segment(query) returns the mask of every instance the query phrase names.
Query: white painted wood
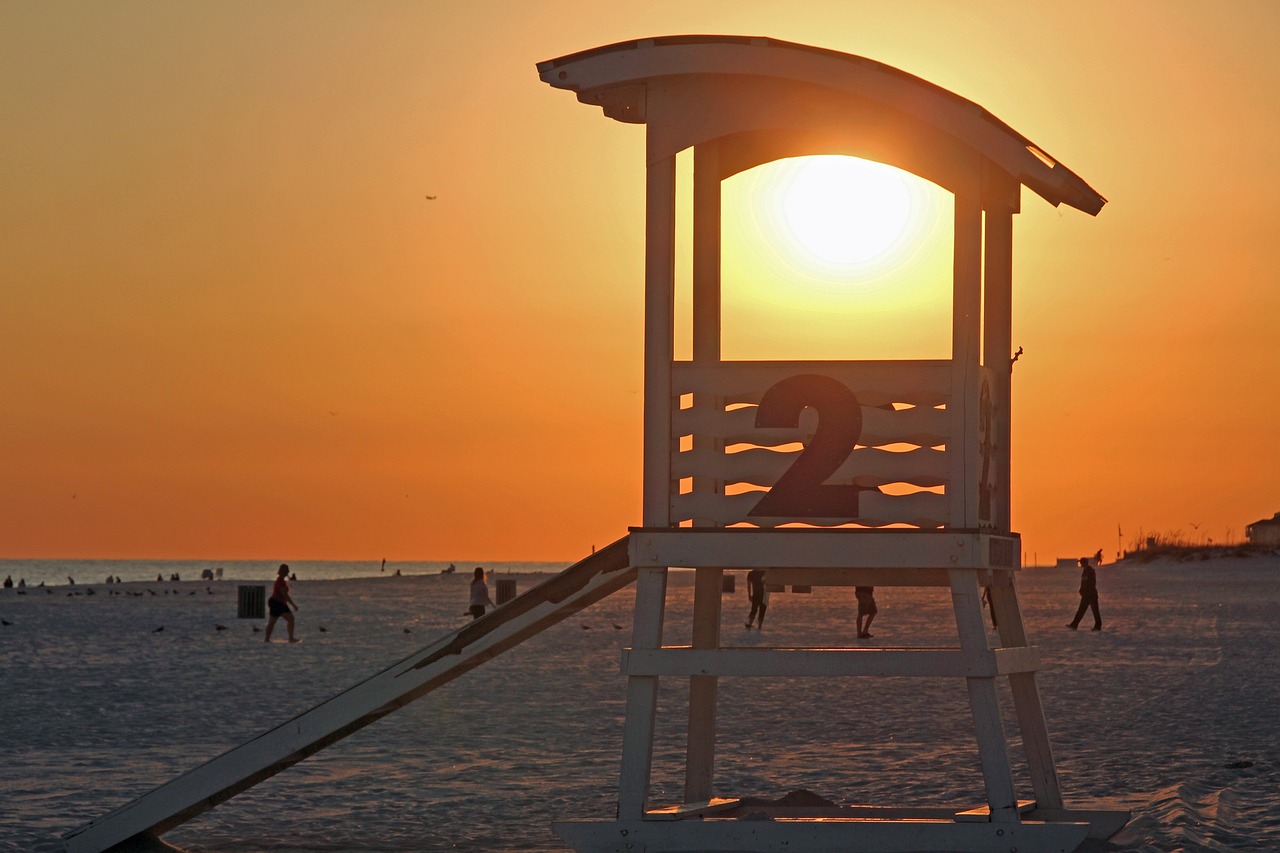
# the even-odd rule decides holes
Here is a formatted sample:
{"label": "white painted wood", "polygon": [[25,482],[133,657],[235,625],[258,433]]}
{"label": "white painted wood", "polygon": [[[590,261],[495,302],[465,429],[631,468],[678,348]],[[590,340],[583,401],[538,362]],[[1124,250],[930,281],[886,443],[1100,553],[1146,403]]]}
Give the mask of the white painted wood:
{"label": "white painted wood", "polygon": [[627,675],[757,677],[946,677],[991,678],[1012,673],[1036,671],[1042,667],[1035,648],[991,649],[978,653],[956,649],[894,648],[826,648],[822,649],[728,648],[713,650],[684,647],[668,647],[660,649],[631,649],[623,651],[622,670]]}
{"label": "white painted wood", "polygon": [[[980,762],[993,823],[1016,823],[1018,819],[1017,806],[1004,731],[1001,719],[994,678],[986,677],[970,677],[966,681],[977,738]],[[952,600],[962,652],[971,660],[981,660],[989,650],[981,602],[981,594],[974,572],[952,571]]]}
{"label": "white painted wood", "polygon": [[977,528],[977,482],[978,460],[977,431],[978,370],[980,365],[980,341],[982,214],[980,198],[975,191],[956,193],[954,210],[952,345],[952,367],[950,448],[951,474],[949,478],[950,516],[953,527]]}
{"label": "white painted wood", "polygon": [[719,813],[732,810],[738,807],[742,801],[738,798],[711,798],[705,801],[695,801],[667,807],[648,810],[643,818],[648,821],[657,820],[676,820],[692,818]]}
{"label": "white painted wood", "polygon": [[[721,346],[720,242],[721,234],[721,191],[718,161],[718,143],[713,141],[697,146],[694,152],[693,208],[692,353],[694,363],[704,366],[713,366],[719,362]],[[678,485],[682,478],[693,478],[692,491],[710,500],[718,499],[724,492],[724,481],[720,472],[713,470],[682,470],[673,464],[682,456],[680,435],[673,430],[671,436],[673,456],[672,482]],[[723,455],[724,443],[722,437],[712,432],[689,433],[689,457],[718,459]],[[715,394],[700,393],[693,396],[693,406],[684,411],[691,413],[723,412],[723,401]],[[707,518],[693,518],[694,524],[701,526],[715,526],[717,521]],[[680,417],[682,411],[677,405],[672,412],[672,422]]]}
{"label": "white painted wood", "polygon": [[718,160],[718,142],[712,141],[695,146],[694,155],[693,206],[693,344],[692,349],[693,361],[700,365],[713,366],[719,361],[721,352],[721,305],[720,282],[721,248],[721,181]]}
{"label": "white painted wood", "polygon": [[[768,579],[782,586],[841,587],[871,586],[876,587],[950,587],[949,570],[938,568],[913,568],[906,570],[898,568],[788,568],[768,567]],[[984,576],[988,573],[980,570]]]}
{"label": "white painted wood", "polygon": [[943,850],[953,853],[991,853],[995,851],[1016,851],[1020,853],[1061,853],[1077,849],[1089,833],[1088,823],[1031,823],[957,822],[953,820],[889,819],[737,820],[708,817],[691,820],[560,822],[553,824],[555,833],[578,853],[797,853],[851,853],[910,853]]}
{"label": "white painted wood", "polygon": [[[716,748],[716,721],[718,684],[715,672],[689,672],[689,719],[686,743],[685,803],[711,800]],[[692,644],[699,652],[713,657],[719,655],[723,569],[697,569],[695,581]]]}
{"label": "white painted wood", "polygon": [[[628,678],[625,719],[619,782],[618,816],[622,819],[638,819],[645,811],[649,784],[659,685],[657,676],[634,676]],[[636,649],[660,648],[662,641],[667,574],[666,567],[639,569],[637,580],[632,643]]]}
{"label": "white painted wood", "polygon": [[904,495],[888,495],[868,490],[860,495],[859,502],[860,515],[853,517],[825,518],[766,517],[749,515],[761,498],[761,492],[713,496],[695,493],[673,496],[671,501],[672,519],[677,522],[699,518],[719,526],[747,523],[762,527],[793,523],[800,523],[817,526],[832,526],[855,523],[869,527],[882,527],[894,524],[908,524],[924,528],[938,528],[947,526],[948,496],[927,492]]}
{"label": "white painted wood", "polygon": [[[861,411],[863,422],[859,444],[869,447],[900,443],[929,447],[945,444],[949,423],[945,410],[923,405],[892,411],[864,404]],[[702,407],[673,412],[673,435],[688,435],[704,434],[722,436],[727,443],[745,443],[769,446],[794,441],[796,432],[812,433],[812,428],[799,430],[760,428],[755,427],[756,405],[751,404],[731,410]],[[885,392],[875,392],[872,396],[883,399]]]}
{"label": "white painted wood", "polygon": [[[673,373],[673,393],[712,398],[710,403],[672,412],[672,484],[691,477],[695,486],[684,494],[672,493],[672,521],[725,526],[745,521],[771,526],[788,522],[787,518],[758,519],[748,515],[758,502],[760,494],[722,494],[719,485],[724,484],[724,491],[771,487],[794,463],[816,427],[816,417],[811,409],[803,413],[798,428],[754,430],[754,406],[769,387],[788,377],[809,373],[831,376],[852,390],[864,404],[861,409],[871,428],[827,482],[852,483],[873,489],[894,483],[895,489],[947,487],[953,467],[949,454],[932,447],[946,445],[954,414],[936,407],[945,403],[951,375],[945,362],[732,362],[710,367],[677,363]],[[929,528],[949,525],[951,501],[938,493],[888,494],[869,492],[860,501],[859,516],[806,522],[826,526],[856,521],[869,527],[905,523]],[[897,412],[876,407],[893,404],[913,406]],[[701,481],[717,484],[715,489],[698,487]],[[736,445],[744,442],[760,446],[756,450]],[[887,450],[876,445],[908,445]]]}
{"label": "white painted wood", "polygon": [[[1063,799],[1035,673],[1029,672],[1011,676],[1009,682],[1020,733],[1028,765],[1028,773],[1037,804],[1046,809],[1063,809]],[[1025,646],[1028,641],[1016,593],[1016,580],[1010,572],[993,573],[990,580],[991,604],[998,620],[1000,641],[1006,646]]]}
{"label": "white painted wood", "polygon": [[[995,425],[994,526],[996,530],[1009,531],[1011,522],[1010,511],[1011,372],[1012,368],[1012,249],[1013,211],[987,206],[984,247],[984,365],[990,371],[993,403],[996,411]],[[1018,188],[1006,186],[1005,191],[1015,196]]]}
{"label": "white painted wood", "polygon": [[850,388],[864,406],[878,406],[896,402],[925,406],[946,405],[951,392],[950,360],[886,360],[882,361],[725,361],[714,367],[705,367],[686,362],[677,362],[672,367],[675,393],[714,393],[725,397],[726,404],[757,403],[766,389],[781,380],[798,374],[813,373],[828,375]]}
{"label": "white painted wood", "polygon": [[[924,487],[941,486],[948,482],[949,467],[946,453],[926,447],[899,452],[870,448],[860,448],[852,451],[841,466],[826,479],[826,483],[853,483],[875,488],[888,483],[908,483]],[[674,478],[696,476],[714,478],[734,483],[747,483],[770,487],[795,463],[801,451],[778,451],[767,449],[749,449],[727,454],[720,452],[684,452],[677,455],[673,464]],[[788,440],[797,442],[807,437],[798,432]]]}
{"label": "white painted wood", "polygon": [[635,580],[636,574],[627,561],[628,546],[625,537],[481,618],[443,636],[434,643],[316,707],[186,773],[98,819],[73,830],[62,839],[69,853],[99,853],[142,832],[157,836],[189,820],[446,683]]}
{"label": "white painted wood", "polygon": [[670,431],[672,392],[670,367],[674,352],[675,212],[676,173],[675,157],[650,162],[647,171],[645,284],[644,406],[643,515],[645,525],[661,526],[669,523],[668,497],[672,490],[670,469],[672,453]]}
{"label": "white painted wood", "polygon": [[991,542],[996,540],[1017,543],[1019,539],[972,531],[889,529],[872,531],[849,528],[825,529],[794,528],[771,530],[744,528],[720,529],[667,529],[633,528],[630,535],[632,565],[639,566],[662,566],[738,568],[935,568],[967,567],[977,569],[991,568]]}
{"label": "white painted wood", "polygon": [[[942,88],[872,60],[772,39],[719,36],[680,37],[678,41],[659,38],[627,42],[541,62],[537,65],[541,79],[553,87],[575,91],[580,101],[604,105],[606,114],[625,122],[649,122],[662,130],[650,141],[650,157],[667,156],[702,141],[768,125],[768,118],[788,111],[788,103],[802,98],[811,106],[806,115],[792,115],[787,128],[798,130],[839,125],[839,116],[863,117],[874,104],[910,118],[911,138],[930,141],[952,137],[975,150],[1055,205],[1063,202],[1095,215],[1107,201],[1071,171],[977,105]],[[690,79],[704,83],[692,110],[687,103],[663,104],[664,92]],[[719,84],[727,89],[722,96],[712,86]],[[781,85],[765,86],[771,79]]]}

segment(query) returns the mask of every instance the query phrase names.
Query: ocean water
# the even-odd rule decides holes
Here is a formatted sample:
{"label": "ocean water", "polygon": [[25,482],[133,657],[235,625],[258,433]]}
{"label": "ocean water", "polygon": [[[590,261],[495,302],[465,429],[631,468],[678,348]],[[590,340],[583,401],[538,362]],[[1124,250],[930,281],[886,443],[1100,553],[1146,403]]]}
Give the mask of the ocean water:
{"label": "ocean water", "polygon": [[286,562],[295,576],[302,580],[332,580],[400,575],[405,576],[438,575],[452,565],[460,573],[470,573],[478,566],[496,574],[554,572],[567,568],[568,562],[492,562],[465,560],[451,561],[374,561],[258,560],[216,561],[212,560],[156,559],[127,560],[115,559],[0,559],[0,579],[10,577],[16,585],[21,579],[28,586],[66,586],[72,584],[101,584],[116,577],[122,582],[169,581],[176,573],[182,581],[202,581],[205,570],[212,571],[215,579],[238,581],[269,581],[275,578],[280,562]]}

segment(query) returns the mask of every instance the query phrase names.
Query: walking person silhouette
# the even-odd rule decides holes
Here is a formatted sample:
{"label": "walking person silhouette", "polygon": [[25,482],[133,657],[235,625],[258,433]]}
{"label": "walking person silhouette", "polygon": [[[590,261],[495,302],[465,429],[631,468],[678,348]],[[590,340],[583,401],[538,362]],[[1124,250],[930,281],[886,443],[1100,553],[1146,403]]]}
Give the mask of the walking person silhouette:
{"label": "walking person silhouette", "polygon": [[1080,597],[1080,603],[1074,619],[1066,626],[1072,630],[1076,630],[1086,611],[1091,609],[1094,620],[1093,631],[1102,631],[1102,620],[1100,614],[1095,570],[1089,563],[1089,559],[1083,557],[1078,559],[1082,570],[1079,591]]}

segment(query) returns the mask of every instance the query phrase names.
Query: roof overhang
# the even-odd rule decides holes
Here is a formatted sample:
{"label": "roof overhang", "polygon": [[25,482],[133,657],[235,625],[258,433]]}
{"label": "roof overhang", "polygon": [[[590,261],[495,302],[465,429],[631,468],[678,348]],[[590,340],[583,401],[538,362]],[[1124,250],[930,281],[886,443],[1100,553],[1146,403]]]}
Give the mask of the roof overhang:
{"label": "roof overhang", "polygon": [[[711,140],[721,141],[725,174],[783,157],[812,153],[853,153],[913,171],[955,191],[968,179],[962,175],[983,174],[983,184],[1007,185],[1010,179],[1024,185],[1055,206],[1063,203],[1095,216],[1107,200],[1040,147],[973,102],[922,79],[879,62],[853,55],[762,37],[682,35],[621,42],[542,62],[537,67],[543,82],[575,93],[581,102],[602,107],[606,115],[619,121],[648,125],[649,159],[654,160]],[[1004,174],[993,181],[990,168]]]}

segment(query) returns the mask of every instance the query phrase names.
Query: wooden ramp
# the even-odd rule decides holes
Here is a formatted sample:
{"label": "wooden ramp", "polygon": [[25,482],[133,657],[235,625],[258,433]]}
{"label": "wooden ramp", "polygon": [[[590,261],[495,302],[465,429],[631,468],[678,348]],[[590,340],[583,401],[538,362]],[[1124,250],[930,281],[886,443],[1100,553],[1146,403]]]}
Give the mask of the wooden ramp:
{"label": "wooden ramp", "polygon": [[631,583],[637,575],[628,558],[629,537],[624,537],[497,609],[457,630],[320,705],[190,771],[98,819],[77,828],[62,838],[68,853],[101,853],[116,846],[138,847],[450,681],[508,649]]}

